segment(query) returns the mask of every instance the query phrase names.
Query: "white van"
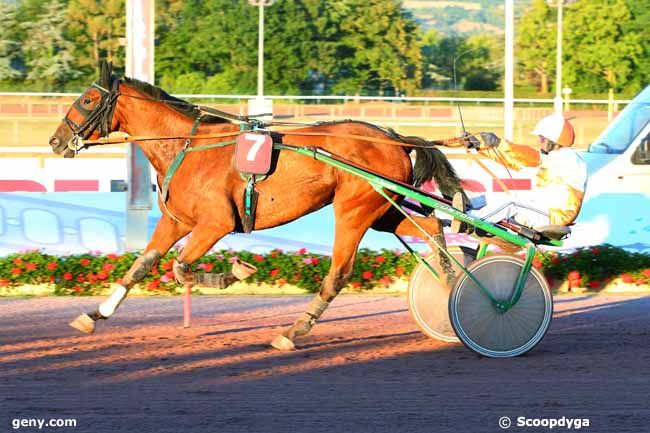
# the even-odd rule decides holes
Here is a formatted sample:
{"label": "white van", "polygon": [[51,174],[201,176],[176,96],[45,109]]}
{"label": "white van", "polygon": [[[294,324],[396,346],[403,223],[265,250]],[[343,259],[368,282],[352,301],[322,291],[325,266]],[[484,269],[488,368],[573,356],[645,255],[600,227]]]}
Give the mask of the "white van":
{"label": "white van", "polygon": [[588,164],[589,177],[585,199],[580,213],[572,229],[572,236],[564,245],[572,247],[606,243],[638,251],[650,251],[650,85],[634,98],[616,118],[590,146],[586,152],[579,152]]}

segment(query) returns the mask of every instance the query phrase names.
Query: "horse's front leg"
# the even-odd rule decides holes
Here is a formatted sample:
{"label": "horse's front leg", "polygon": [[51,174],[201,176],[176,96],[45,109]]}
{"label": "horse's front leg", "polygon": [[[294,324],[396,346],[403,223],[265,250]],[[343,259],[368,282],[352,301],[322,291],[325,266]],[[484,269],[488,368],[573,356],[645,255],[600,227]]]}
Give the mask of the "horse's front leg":
{"label": "horse's front leg", "polygon": [[90,333],[94,331],[97,320],[105,320],[111,317],[126,297],[131,288],[146,277],[153,267],[157,265],[160,259],[177,241],[190,232],[191,228],[176,221],[164,214],[158,223],[151,239],[143,253],[134,262],[122,279],[122,284],[118,285],[107,299],[99,305],[97,309],[89,313],[82,314],[70,323],[72,327],[85,333]]}

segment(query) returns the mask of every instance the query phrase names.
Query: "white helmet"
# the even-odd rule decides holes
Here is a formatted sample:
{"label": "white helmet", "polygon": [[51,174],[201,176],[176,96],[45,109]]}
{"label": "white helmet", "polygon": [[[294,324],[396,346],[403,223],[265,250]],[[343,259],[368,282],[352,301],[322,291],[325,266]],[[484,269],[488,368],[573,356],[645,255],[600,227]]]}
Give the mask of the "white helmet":
{"label": "white helmet", "polygon": [[558,144],[558,145],[568,147],[573,145],[575,138],[575,132],[570,122],[561,115],[557,114],[551,114],[541,119],[536,125],[531,134],[542,136],[549,140]]}

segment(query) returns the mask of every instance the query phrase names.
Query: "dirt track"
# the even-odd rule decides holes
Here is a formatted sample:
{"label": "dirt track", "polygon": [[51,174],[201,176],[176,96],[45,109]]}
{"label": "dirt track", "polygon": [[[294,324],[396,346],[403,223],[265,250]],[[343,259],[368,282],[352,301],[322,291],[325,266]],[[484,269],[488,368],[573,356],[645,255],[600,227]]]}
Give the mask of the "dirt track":
{"label": "dirt track", "polygon": [[590,432],[650,432],[650,297],[605,296],[556,298],[556,314],[548,334],[538,347],[522,358],[499,360],[480,358],[461,346],[436,342],[421,334],[409,315],[405,297],[343,296],[336,300],[312,334],[302,342],[302,350],[283,354],[266,346],[281,327],[290,324],[308,300],[303,297],[194,297],[194,321],[192,329],[181,329],[181,298],[129,299],[117,315],[93,336],[79,336],[64,324],[78,313],[97,304],[98,298],[0,299],[0,431],[39,431],[35,428],[12,429],[13,418],[76,418],[77,428],[42,428],[46,432],[175,432],[406,432],[499,432],[498,419],[504,415],[514,419],[510,431],[569,431],[562,428],[516,427],[516,418],[589,418],[590,426],[580,430]]}

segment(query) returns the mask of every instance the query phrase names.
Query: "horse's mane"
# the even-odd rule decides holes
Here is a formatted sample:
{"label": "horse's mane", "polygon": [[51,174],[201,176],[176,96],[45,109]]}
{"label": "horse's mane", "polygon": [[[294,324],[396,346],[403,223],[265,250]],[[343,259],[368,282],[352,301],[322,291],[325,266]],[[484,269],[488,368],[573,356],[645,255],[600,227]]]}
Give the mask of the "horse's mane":
{"label": "horse's mane", "polygon": [[[141,92],[149,96],[153,99],[165,103],[176,111],[193,119],[195,119],[203,113],[197,106],[187,101],[172,96],[159,87],[153,85],[134,78],[124,77],[123,82],[136,90]],[[206,115],[201,121],[205,123],[230,123],[228,119],[212,115]]]}

